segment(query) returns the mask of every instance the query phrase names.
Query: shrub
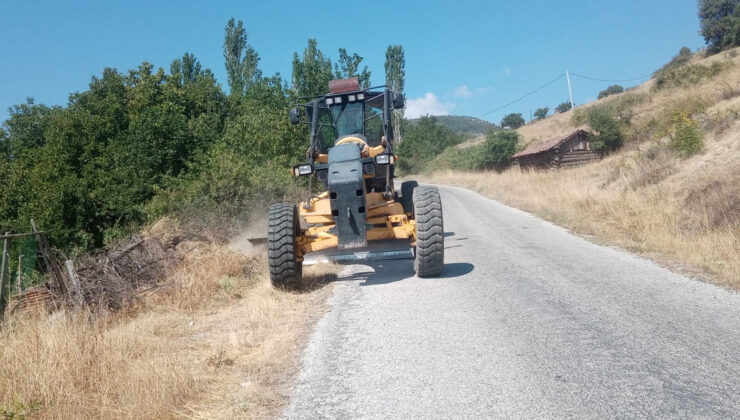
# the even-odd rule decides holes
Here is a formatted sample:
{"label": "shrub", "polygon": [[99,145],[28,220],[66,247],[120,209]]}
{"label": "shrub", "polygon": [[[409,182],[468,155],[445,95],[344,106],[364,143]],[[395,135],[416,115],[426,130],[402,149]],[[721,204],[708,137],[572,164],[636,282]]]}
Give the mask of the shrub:
{"label": "shrub", "polygon": [[691,60],[692,54],[690,48],[683,46],[677,55],[673,57],[670,61],[661,67],[654,75],[656,77],[662,73],[667,71],[674,70],[685,65]]}
{"label": "shrub", "polygon": [[519,135],[513,131],[500,131],[498,132],[489,132],[483,148],[483,154],[481,162],[481,169],[492,169],[500,172],[511,165],[511,158],[516,152],[517,143],[519,142]]}
{"label": "shrub", "polygon": [[549,107],[546,106],[542,108],[539,108],[535,111],[533,115],[535,120],[540,120],[545,119],[549,111]]}
{"label": "shrub", "polygon": [[398,169],[404,173],[411,173],[418,172],[424,169],[429,162],[449,147],[460,143],[464,138],[458,134],[438,123],[435,117],[424,116],[420,118],[415,124],[406,126],[403,133],[403,141],[397,150],[400,157],[398,165]]}
{"label": "shrub", "polygon": [[521,113],[510,113],[503,118],[501,122],[501,127],[505,129],[516,129],[524,125],[525,121]]}
{"label": "shrub", "polygon": [[563,113],[568,111],[572,109],[570,101],[564,101],[555,108],[555,113]]}
{"label": "shrub", "polygon": [[602,99],[608,96],[621,93],[624,92],[624,88],[620,85],[611,85],[606,89],[602,91],[598,94],[598,99]]}
{"label": "shrub", "polygon": [[673,114],[672,122],[673,126],[669,134],[671,141],[671,145],[674,149],[677,155],[684,158],[688,157],[697,153],[703,148],[703,138],[696,121],[691,118],[691,114],[685,111],[676,110]]}
{"label": "shrub", "polygon": [[603,152],[615,150],[622,146],[623,142],[623,135],[621,131],[621,126],[625,123],[616,118],[608,109],[600,107],[596,107],[588,111],[587,119],[589,126],[597,132],[591,136],[591,146],[593,150]]}

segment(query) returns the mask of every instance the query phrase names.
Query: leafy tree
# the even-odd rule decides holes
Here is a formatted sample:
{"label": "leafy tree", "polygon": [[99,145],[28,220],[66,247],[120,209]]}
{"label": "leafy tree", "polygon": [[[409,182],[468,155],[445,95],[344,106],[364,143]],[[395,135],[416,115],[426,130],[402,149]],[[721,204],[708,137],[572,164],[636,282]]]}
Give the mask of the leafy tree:
{"label": "leafy tree", "polygon": [[614,94],[618,94],[624,92],[624,88],[621,86],[616,84],[610,86],[606,89],[602,91],[598,94],[598,99],[601,99]]}
{"label": "leafy tree", "polygon": [[371,74],[367,66],[364,66],[361,72],[358,72],[360,64],[364,58],[355,53],[350,56],[345,48],[339,48],[339,55],[338,62],[334,64],[335,72],[335,76],[337,79],[354,77],[358,77],[360,84],[363,89],[370,87],[370,76]]}
{"label": "leafy tree", "polygon": [[699,0],[698,3],[699,8],[698,15],[700,19],[701,32],[711,52],[717,52],[740,45],[740,0]]}
{"label": "leafy tree", "polygon": [[536,109],[533,115],[534,115],[535,120],[540,120],[545,119],[549,111],[549,107],[545,106],[546,107]]}
{"label": "leafy tree", "polygon": [[431,116],[425,116],[420,118],[416,124],[407,126],[404,132],[404,140],[398,150],[401,157],[399,160],[399,169],[405,172],[417,172],[424,169],[425,165],[444,150],[461,142],[463,137],[438,123],[435,117]]}
{"label": "leafy tree", "polygon": [[571,102],[569,101],[565,101],[561,103],[555,108],[555,113],[563,113],[568,111],[572,109]]}
{"label": "leafy tree", "polygon": [[516,129],[524,125],[525,121],[521,113],[510,113],[505,116],[502,120],[500,124],[502,128],[507,129]]}
{"label": "leafy tree", "polygon": [[261,77],[261,72],[258,67],[259,56],[252,46],[248,44],[246,31],[241,20],[236,23],[232,17],[228,22],[225,31],[225,38],[223,46],[226,69],[231,94],[240,96],[244,94],[254,82]]}
{"label": "leafy tree", "polygon": [[328,82],[333,79],[332,65],[330,59],[326,58],[323,53],[319,50],[315,39],[309,39],[301,59],[297,52],[294,55],[292,67],[292,89],[295,95],[299,97],[316,96],[323,95],[328,90]]}
{"label": "leafy tree", "polygon": [[509,130],[499,131],[490,130],[486,136],[486,140],[484,144],[483,154],[483,158],[481,162],[481,169],[487,169],[491,170],[502,171],[511,165],[511,158],[516,152],[517,144],[519,140],[519,135],[514,131]]}
{"label": "leafy tree", "polygon": [[[386,85],[393,91],[405,95],[405,53],[402,45],[389,45],[386,51],[385,69]],[[397,145],[402,143],[402,123],[404,120],[404,109],[394,110],[392,115],[394,131],[394,139]]]}

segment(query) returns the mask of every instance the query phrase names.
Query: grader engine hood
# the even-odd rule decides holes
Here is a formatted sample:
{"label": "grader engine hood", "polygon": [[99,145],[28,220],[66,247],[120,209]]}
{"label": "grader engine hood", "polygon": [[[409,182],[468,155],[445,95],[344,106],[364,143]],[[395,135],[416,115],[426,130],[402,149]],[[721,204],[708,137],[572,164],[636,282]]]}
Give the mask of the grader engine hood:
{"label": "grader engine hood", "polygon": [[351,249],[367,246],[367,226],[365,202],[365,185],[363,174],[360,149],[357,144],[348,143],[336,146],[328,151],[328,175],[327,182],[329,193],[332,216],[335,223],[333,230],[338,237],[338,249]]}

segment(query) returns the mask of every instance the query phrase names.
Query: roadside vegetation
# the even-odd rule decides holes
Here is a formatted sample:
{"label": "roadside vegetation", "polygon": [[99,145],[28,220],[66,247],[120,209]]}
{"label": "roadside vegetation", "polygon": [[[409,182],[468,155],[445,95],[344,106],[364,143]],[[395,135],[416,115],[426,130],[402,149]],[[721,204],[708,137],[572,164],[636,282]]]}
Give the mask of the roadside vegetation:
{"label": "roadside vegetation", "polygon": [[[523,126],[517,131],[521,138],[518,147],[564,134],[580,127],[589,126],[596,133],[591,143],[608,153],[603,160],[577,168],[554,171],[521,171],[517,166],[503,172],[472,172],[470,167],[457,163],[451,167],[469,170],[426,170],[423,181],[458,185],[473,189],[502,202],[531,212],[596,240],[618,245],[650,257],[679,271],[735,289],[740,289],[740,164],[740,63],[735,49],[704,58],[693,55],[683,65],[721,69],[716,73],[687,82],[658,84],[659,76],[643,85],[620,94],[609,95],[600,101]],[[445,150],[440,157],[458,153],[459,148]],[[669,70],[675,74],[686,66]]]}
{"label": "roadside vegetation", "polygon": [[[11,304],[0,327],[0,418],[262,418],[275,416],[286,399],[298,354],[311,323],[322,313],[329,288],[322,286],[336,276],[336,266],[306,267],[304,291],[275,290],[269,284],[263,250],[232,241],[237,232],[266,235],[265,211],[273,202],[296,202],[307,185],[290,176],[289,167],[304,160],[309,138],[307,127],[289,125],[288,110],[300,97],[323,94],[332,78],[357,76],[365,87],[371,82],[362,57],[340,48],[334,61],[311,38],[303,50],[294,54],[291,79],[261,74],[258,52],[250,45],[242,22],[231,19],[225,27],[223,51],[228,90],[189,52],[171,62],[168,71],[146,62],[126,72],[108,67],[92,79],[88,89],[71,95],[66,106],[47,106],[31,100],[13,107],[0,130],[0,232],[28,232],[33,218],[58,252],[97,274],[81,287],[87,304],[53,311],[19,308]],[[24,254],[23,268],[11,267],[11,277],[22,276],[23,287],[40,285],[49,279],[36,259],[36,249],[16,240],[10,254],[12,262]],[[157,244],[158,255],[141,252],[130,273],[118,272],[109,259],[142,238]],[[402,91],[405,65],[403,46],[388,46],[385,79]],[[135,274],[147,269],[146,282]]]}

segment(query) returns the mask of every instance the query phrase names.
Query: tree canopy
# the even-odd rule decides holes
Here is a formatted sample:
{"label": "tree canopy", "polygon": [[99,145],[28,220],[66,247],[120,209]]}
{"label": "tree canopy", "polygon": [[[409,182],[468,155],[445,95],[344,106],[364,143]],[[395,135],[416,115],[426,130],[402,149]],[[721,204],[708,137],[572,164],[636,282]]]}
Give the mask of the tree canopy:
{"label": "tree canopy", "polygon": [[698,15],[700,19],[701,33],[711,52],[716,52],[731,48],[740,45],[740,0],[698,0]]}
{"label": "tree canopy", "polygon": [[525,121],[521,113],[510,113],[505,116],[502,120],[500,126],[505,129],[516,129],[524,125]]}
{"label": "tree canopy", "polygon": [[620,85],[616,84],[610,86],[606,89],[598,93],[598,99],[602,99],[606,97],[614,94],[618,94],[624,92],[624,88]]}
{"label": "tree canopy", "polygon": [[535,120],[541,120],[547,117],[549,110],[549,106],[544,106],[546,107],[539,108],[535,110],[533,114]]}

